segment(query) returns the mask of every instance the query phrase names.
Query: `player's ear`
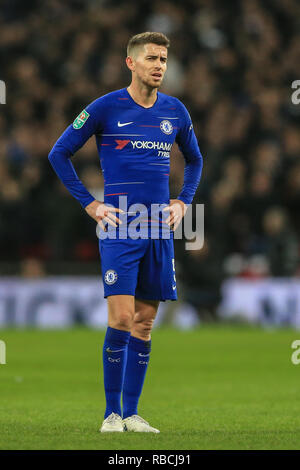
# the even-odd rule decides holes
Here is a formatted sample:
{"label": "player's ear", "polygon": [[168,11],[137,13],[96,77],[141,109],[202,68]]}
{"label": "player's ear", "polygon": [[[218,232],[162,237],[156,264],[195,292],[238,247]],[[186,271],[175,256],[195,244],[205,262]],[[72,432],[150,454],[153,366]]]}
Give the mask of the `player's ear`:
{"label": "player's ear", "polygon": [[135,67],[134,59],[130,56],[129,56],[127,57],[126,58],[126,64],[128,68],[132,71],[134,71]]}

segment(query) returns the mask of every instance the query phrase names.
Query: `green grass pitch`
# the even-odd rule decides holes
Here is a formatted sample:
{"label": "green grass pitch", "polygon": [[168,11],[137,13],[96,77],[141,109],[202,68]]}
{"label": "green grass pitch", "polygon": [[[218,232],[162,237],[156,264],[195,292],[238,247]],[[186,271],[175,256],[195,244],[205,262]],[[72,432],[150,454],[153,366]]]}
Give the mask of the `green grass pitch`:
{"label": "green grass pitch", "polygon": [[108,449],[112,450],[221,449],[299,449],[300,435],[300,365],[292,365],[291,358],[293,341],[300,338],[300,331],[288,329],[280,330],[264,330],[248,326],[203,326],[196,330],[185,332],[167,328],[155,329],[152,336],[152,354],[138,413],[161,431],[159,435],[130,433],[116,434],[102,434],[98,432],[104,413],[104,397],[102,375],[102,345],[105,332],[81,328],[61,331],[19,330],[0,330],[0,339],[6,342],[6,365],[0,365],[0,449]]}

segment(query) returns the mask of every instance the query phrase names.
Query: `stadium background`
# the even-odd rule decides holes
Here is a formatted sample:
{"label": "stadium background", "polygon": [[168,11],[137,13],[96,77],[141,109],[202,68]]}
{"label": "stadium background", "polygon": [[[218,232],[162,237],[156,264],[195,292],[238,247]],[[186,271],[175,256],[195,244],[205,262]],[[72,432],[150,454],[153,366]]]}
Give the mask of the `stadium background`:
{"label": "stadium background", "polygon": [[[299,59],[299,5],[296,0],[276,1],[230,1],[225,9],[220,1],[200,1],[196,0],[147,2],[103,1],[36,1],[2,0],[1,6],[0,78],[6,82],[8,103],[0,108],[0,272],[2,276],[19,276],[24,279],[38,279],[53,275],[100,275],[98,247],[94,224],[61,184],[49,164],[47,155],[56,139],[86,105],[97,97],[129,84],[130,76],[124,62],[126,44],[130,36],[144,30],[160,30],[171,38],[168,70],[162,91],[179,97],[190,111],[204,160],[202,180],[193,202],[205,204],[205,244],[202,250],[186,251],[183,242],[176,241],[177,273],[181,301],[192,307],[202,319],[213,319],[231,311],[221,307],[225,279],[299,278],[300,135],[299,130],[300,107],[291,102],[291,84],[296,79]],[[103,195],[103,183],[93,138],[76,155],[72,163],[91,193],[100,199]],[[171,197],[176,197],[181,187],[184,161],[175,147],[172,154]],[[277,322],[295,322],[297,298],[291,301],[287,292],[287,314]],[[262,305],[260,317],[274,318],[273,306]],[[243,313],[238,305],[235,313]]]}
{"label": "stadium background", "polygon": [[[0,338],[6,345],[7,364],[0,363],[0,449],[218,449],[299,449],[299,362],[291,362],[292,344],[297,337],[300,319],[299,256],[300,227],[298,214],[300,197],[300,106],[292,103],[292,82],[299,78],[299,2],[295,0],[248,0],[224,2],[215,0],[155,1],[47,0],[0,0],[0,79],[6,82],[6,104],[0,107]],[[205,204],[205,245],[200,251],[184,251],[184,242],[176,241],[176,263],[180,300],[176,303],[166,303],[158,318],[165,326],[156,329],[148,374],[141,402],[141,414],[163,432],[158,436],[99,436],[97,429],[101,423],[104,404],[102,377],[99,365],[106,321],[106,307],[102,297],[99,255],[94,223],[62,186],[49,164],[47,156],[55,140],[86,104],[103,94],[128,85],[130,77],[124,62],[126,42],[130,36],[147,29],[165,32],[171,40],[168,70],[162,91],[179,97],[190,111],[204,160],[202,180],[193,202]],[[90,191],[101,200],[103,184],[94,143],[92,139],[73,159],[76,170]],[[171,196],[176,196],[182,183],[183,160],[175,147],[172,155]],[[15,325],[40,327],[18,329]],[[171,328],[170,323],[185,329]]]}

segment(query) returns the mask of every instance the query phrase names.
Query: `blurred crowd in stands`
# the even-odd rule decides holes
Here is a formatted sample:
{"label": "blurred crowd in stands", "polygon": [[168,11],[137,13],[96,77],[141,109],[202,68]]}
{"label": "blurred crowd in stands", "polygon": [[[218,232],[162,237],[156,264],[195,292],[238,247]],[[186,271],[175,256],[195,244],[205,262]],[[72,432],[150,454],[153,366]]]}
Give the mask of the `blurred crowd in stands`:
{"label": "blurred crowd in stands", "polygon": [[[184,242],[176,241],[178,277],[187,281],[186,295],[196,306],[199,298],[210,308],[218,300],[220,283],[228,275],[254,278],[266,276],[299,276],[300,209],[300,106],[292,103],[292,81],[299,79],[300,45],[300,3],[296,0],[248,0],[224,2],[220,0],[161,0],[128,2],[124,0],[46,0],[2,0],[0,12],[1,41],[0,46],[0,79],[5,81],[7,89],[7,105],[0,105],[0,247],[1,273],[5,275],[6,263],[14,262],[23,275],[57,273],[61,262],[77,263],[79,272],[96,273],[99,265],[98,243],[93,222],[60,183],[49,164],[47,156],[54,142],[85,106],[99,96],[130,84],[130,74],[125,65],[126,45],[131,35],[146,31],[161,31],[171,39],[167,74],[161,91],[178,97],[189,109],[204,160],[202,179],[194,201],[205,205],[205,245],[200,251],[184,251]],[[84,183],[97,198],[103,199],[103,182],[94,141],[92,138],[74,157],[73,164]],[[184,160],[175,147],[172,152],[171,197],[176,197],[182,184]]]}

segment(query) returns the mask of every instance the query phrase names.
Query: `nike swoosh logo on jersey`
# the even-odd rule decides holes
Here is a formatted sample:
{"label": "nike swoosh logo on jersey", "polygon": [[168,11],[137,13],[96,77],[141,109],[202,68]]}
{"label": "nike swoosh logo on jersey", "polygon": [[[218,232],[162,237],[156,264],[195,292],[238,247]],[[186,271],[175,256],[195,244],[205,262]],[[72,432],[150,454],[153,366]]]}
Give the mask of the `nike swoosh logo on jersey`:
{"label": "nike swoosh logo on jersey", "polygon": [[121,127],[126,126],[133,123],[133,122],[120,123],[120,121],[118,121],[118,127]]}
{"label": "nike swoosh logo on jersey", "polygon": [[150,353],[146,354],[140,353],[138,353],[138,356],[143,357],[147,357],[151,354]]}
{"label": "nike swoosh logo on jersey", "polygon": [[176,289],[176,285],[171,287],[173,288],[171,289],[175,290]]}
{"label": "nike swoosh logo on jersey", "polygon": [[124,349],[115,350],[111,350],[108,346],[108,348],[106,348],[106,352],[109,353],[114,353],[124,351]]}

